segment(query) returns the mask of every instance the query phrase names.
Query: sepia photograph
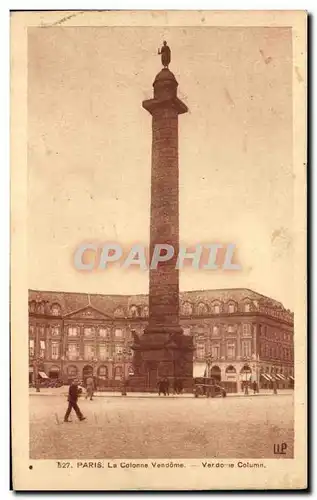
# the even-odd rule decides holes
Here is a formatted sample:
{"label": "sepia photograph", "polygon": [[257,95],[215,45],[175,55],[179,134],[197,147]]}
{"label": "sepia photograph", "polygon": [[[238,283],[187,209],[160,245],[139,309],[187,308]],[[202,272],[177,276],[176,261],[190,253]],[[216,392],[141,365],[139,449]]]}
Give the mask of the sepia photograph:
{"label": "sepia photograph", "polygon": [[[13,327],[13,381],[26,391],[19,403],[27,447],[23,452],[26,480],[20,466],[16,469],[22,489],[73,489],[74,478],[97,473],[103,489],[204,489],[249,488],[282,489],[305,488],[306,329],[305,312],[306,137],[305,132],[306,65],[305,11],[231,13],[154,11],[142,12],[79,12],[13,13],[11,50],[17,62],[13,76],[13,124],[21,120],[24,149],[17,146],[13,160],[13,189],[12,326],[19,310],[19,331]],[[18,51],[18,31],[24,25],[23,50]],[[13,463],[18,452],[13,426]],[[23,277],[13,277],[23,265]],[[22,109],[14,102],[23,96]],[[185,477],[197,474],[194,483]],[[100,489],[96,482],[87,488]]]}

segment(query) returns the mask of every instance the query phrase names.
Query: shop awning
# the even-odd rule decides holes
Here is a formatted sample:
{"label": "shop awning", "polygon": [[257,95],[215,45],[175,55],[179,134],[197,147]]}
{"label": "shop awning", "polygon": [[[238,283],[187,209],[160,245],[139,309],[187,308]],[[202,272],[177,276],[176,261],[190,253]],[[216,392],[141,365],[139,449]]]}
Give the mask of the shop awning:
{"label": "shop awning", "polygon": [[41,378],[48,379],[49,378],[46,374],[45,372],[39,371],[38,373]]}
{"label": "shop awning", "polygon": [[290,379],[294,381],[294,377],[293,376],[289,376]]}
{"label": "shop awning", "polygon": [[274,381],[274,379],[270,374],[266,374],[266,378],[267,377],[269,381]]}
{"label": "shop awning", "polygon": [[286,380],[283,374],[278,374],[278,376],[281,380],[285,381]]}
{"label": "shop awning", "polygon": [[263,378],[264,377],[266,380],[270,381],[269,377],[265,374],[261,374]]}

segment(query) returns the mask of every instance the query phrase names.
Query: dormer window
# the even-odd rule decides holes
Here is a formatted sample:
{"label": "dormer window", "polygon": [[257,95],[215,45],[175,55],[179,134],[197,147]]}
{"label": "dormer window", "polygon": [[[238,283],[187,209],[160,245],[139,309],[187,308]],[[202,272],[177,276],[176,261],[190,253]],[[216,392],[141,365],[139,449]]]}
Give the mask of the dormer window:
{"label": "dormer window", "polygon": [[53,316],[59,316],[61,313],[61,309],[59,305],[57,304],[53,304],[51,308],[51,312]]}

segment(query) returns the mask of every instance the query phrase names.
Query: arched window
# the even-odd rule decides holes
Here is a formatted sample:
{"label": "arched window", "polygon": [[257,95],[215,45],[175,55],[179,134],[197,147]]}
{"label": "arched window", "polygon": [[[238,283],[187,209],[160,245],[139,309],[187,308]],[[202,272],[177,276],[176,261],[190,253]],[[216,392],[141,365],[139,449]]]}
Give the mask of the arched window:
{"label": "arched window", "polygon": [[230,365],[226,368],[225,372],[226,374],[230,373],[228,374],[235,374],[236,372],[236,370],[233,365]]}
{"label": "arched window", "polygon": [[192,304],[189,302],[184,302],[182,305],[181,309],[181,313],[185,316],[189,316],[192,315],[193,309]]}
{"label": "arched window", "polygon": [[249,301],[247,302],[245,302],[244,305],[244,312],[250,312],[251,310],[251,305]]}
{"label": "arched window", "polygon": [[197,307],[197,314],[200,315],[204,315],[208,313],[208,307],[205,303],[201,302],[200,302]]}
{"label": "arched window", "polygon": [[114,372],[114,376],[115,380],[121,380],[122,376],[122,367],[120,366],[116,366]]}
{"label": "arched window", "polygon": [[215,301],[214,303],[213,301],[212,308],[212,312],[215,314],[219,314],[221,311],[221,303],[217,301]]}
{"label": "arched window", "polygon": [[138,308],[134,305],[130,307],[129,314],[130,317],[135,318],[139,316]]}
{"label": "arched window", "polygon": [[40,314],[44,314],[45,310],[45,305],[44,301],[42,301],[37,304],[37,308],[36,312]]}
{"label": "arched window", "polygon": [[114,314],[115,317],[124,317],[124,310],[120,307],[119,307],[115,309]]}
{"label": "arched window", "polygon": [[149,310],[148,306],[144,306],[142,310],[142,316],[144,317],[148,317],[149,315]]}
{"label": "arched window", "polygon": [[107,379],[108,377],[108,370],[107,366],[106,366],[103,365],[98,368],[98,376],[103,379]]}
{"label": "arched window", "polygon": [[229,302],[228,305],[228,312],[231,314],[236,312],[237,308],[236,303],[234,302]]}
{"label": "arched window", "polygon": [[29,302],[29,311],[33,313],[36,311],[36,302],[33,300]]}
{"label": "arched window", "polygon": [[70,378],[76,378],[78,373],[77,367],[73,365],[69,365],[71,366],[68,366],[67,371],[69,379]]}
{"label": "arched window", "polygon": [[51,314],[54,316],[60,316],[61,312],[61,308],[58,303],[57,305],[56,303],[52,305],[51,310]]}

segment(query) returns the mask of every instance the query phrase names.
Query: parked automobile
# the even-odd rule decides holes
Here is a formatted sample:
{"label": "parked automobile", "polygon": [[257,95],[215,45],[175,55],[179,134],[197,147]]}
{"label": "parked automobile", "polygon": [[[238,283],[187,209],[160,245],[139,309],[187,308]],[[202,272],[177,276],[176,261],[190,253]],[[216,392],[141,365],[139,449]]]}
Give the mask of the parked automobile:
{"label": "parked automobile", "polygon": [[[61,380],[57,379],[52,379],[49,378],[45,379],[39,379],[39,387],[42,388],[58,388],[63,386],[63,382]],[[36,386],[33,381],[32,383],[29,383],[29,387],[35,388]]]}
{"label": "parked automobile", "polygon": [[227,393],[225,389],[220,385],[215,382],[214,379],[208,378],[199,377],[194,379],[194,394],[197,399],[199,396],[214,397],[220,396],[221,397],[226,397]]}

